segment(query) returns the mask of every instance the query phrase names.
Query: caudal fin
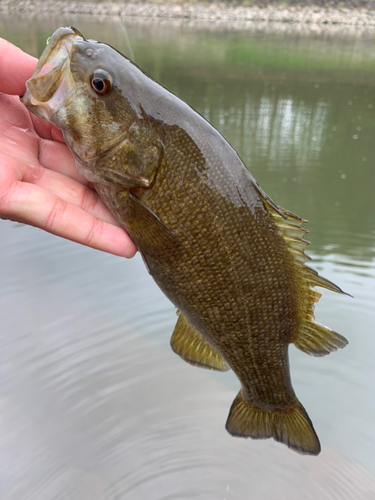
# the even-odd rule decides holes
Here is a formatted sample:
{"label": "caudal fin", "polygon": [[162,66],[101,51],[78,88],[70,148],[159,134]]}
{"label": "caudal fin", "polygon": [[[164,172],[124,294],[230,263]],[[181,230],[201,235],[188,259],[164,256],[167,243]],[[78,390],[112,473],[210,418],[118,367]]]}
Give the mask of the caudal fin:
{"label": "caudal fin", "polygon": [[321,451],[319,440],[316,434],[311,421],[301,403],[297,399],[294,406],[288,409],[282,410],[264,410],[253,406],[243,398],[240,391],[232,405],[226,425],[226,429],[231,435],[241,437],[250,437],[256,439],[274,438],[275,440],[283,443],[293,450],[301,454],[318,455]]}

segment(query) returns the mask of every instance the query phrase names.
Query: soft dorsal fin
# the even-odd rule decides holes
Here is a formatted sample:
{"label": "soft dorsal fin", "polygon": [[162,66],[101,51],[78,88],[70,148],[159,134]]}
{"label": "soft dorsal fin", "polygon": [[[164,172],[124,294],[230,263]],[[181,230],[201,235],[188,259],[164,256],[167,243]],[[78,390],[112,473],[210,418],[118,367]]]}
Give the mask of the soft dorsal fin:
{"label": "soft dorsal fin", "polygon": [[175,329],[171,338],[171,346],[174,352],[187,362],[192,365],[214,370],[222,371],[226,371],[230,368],[226,361],[195,327],[184,314],[178,311],[179,318],[176,325]]}
{"label": "soft dorsal fin", "polygon": [[301,321],[299,329],[291,341],[296,347],[310,355],[317,356],[323,356],[338,349],[346,346],[348,342],[344,337],[324,326],[316,322],[314,318],[314,306],[318,301],[322,294],[313,287],[319,286],[335,292],[348,295],[337,286],[330,281],[320,276],[316,271],[305,265],[305,262],[310,258],[305,255],[304,251],[309,242],[303,238],[307,231],[301,228],[301,225],[307,221],[288,211],[280,207],[275,211],[272,205],[265,200],[270,213],[297,265],[299,281],[299,292],[303,300],[302,301]]}

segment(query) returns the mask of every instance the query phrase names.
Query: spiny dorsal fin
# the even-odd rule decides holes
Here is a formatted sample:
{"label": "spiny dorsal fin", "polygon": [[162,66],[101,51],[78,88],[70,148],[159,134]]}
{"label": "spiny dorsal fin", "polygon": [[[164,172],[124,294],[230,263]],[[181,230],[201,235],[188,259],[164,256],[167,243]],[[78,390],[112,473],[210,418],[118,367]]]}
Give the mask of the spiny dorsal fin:
{"label": "spiny dorsal fin", "polygon": [[[298,348],[309,355],[318,356],[323,356],[347,345],[347,340],[342,336],[326,327],[315,322],[314,317],[314,306],[318,301],[322,294],[313,287],[319,286],[338,293],[346,294],[340,288],[330,281],[320,276],[316,271],[305,265],[306,260],[311,259],[303,253],[309,242],[303,238],[307,231],[299,227],[307,221],[290,212],[279,207],[277,213],[269,203],[265,200],[273,219],[294,259],[297,266],[299,282],[299,292],[302,297],[302,309],[300,312],[300,325],[298,331],[295,336],[291,341]],[[279,215],[281,211],[286,218]]]}
{"label": "spiny dorsal fin", "polygon": [[178,311],[179,318],[176,325],[175,329],[171,338],[171,346],[174,352],[187,362],[193,365],[209,369],[221,371],[225,371],[229,370],[229,366],[221,354],[219,354],[216,350],[183,314]]}

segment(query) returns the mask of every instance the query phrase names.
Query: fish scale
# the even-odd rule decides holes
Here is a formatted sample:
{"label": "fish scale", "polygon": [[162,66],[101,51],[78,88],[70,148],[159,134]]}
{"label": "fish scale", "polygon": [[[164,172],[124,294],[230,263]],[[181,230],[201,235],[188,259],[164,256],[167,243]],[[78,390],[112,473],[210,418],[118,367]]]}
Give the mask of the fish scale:
{"label": "fish scale", "polygon": [[[278,309],[283,308],[282,321],[286,316],[286,291],[290,286],[284,276],[290,276],[286,258],[279,260],[285,264],[278,268],[274,266],[275,258],[275,234],[268,229],[261,231],[251,214],[246,209],[246,215],[238,218],[238,209],[227,201],[230,196],[220,197],[210,189],[200,187],[199,192],[200,196],[206,199],[206,204],[198,204],[198,210],[208,214],[210,209],[218,214],[219,228],[210,223],[210,231],[218,233],[212,239],[215,246],[226,247],[224,256],[230,259],[232,270],[220,257],[216,249],[212,247],[208,259],[205,253],[201,258],[202,250],[208,246],[196,239],[196,235],[202,235],[202,225],[195,213],[189,208],[189,225],[184,225],[184,235],[189,241],[188,251],[183,258],[184,267],[171,267],[171,271],[176,282],[175,295],[172,300],[178,303],[180,293],[189,303],[189,307],[202,318],[210,317],[210,322],[200,319],[200,329],[210,341],[220,352],[224,352],[229,364],[235,366],[235,370],[244,386],[249,385],[247,392],[252,392],[272,403],[272,395],[269,386],[278,396],[282,391],[277,389],[281,384],[285,392],[284,401],[289,402],[289,379],[285,384],[283,367],[279,370],[280,365],[279,356],[273,355],[277,344],[270,345],[265,340],[272,329],[282,335],[286,332],[277,323]],[[197,182],[195,169],[185,162],[179,169],[171,157],[172,170],[169,163],[164,163],[159,174],[162,179],[147,196],[148,207],[157,213],[168,227],[171,227],[168,218],[170,211],[170,205],[159,201],[159,197],[168,198],[168,193],[174,193],[174,185],[179,177],[184,177],[186,185],[185,201],[179,200],[180,211],[191,204],[191,200],[196,200]],[[221,307],[219,317],[212,314],[212,303],[207,304],[205,298],[207,291],[203,289],[200,294],[195,282],[197,276],[207,275],[203,287],[207,282],[211,284],[210,298]],[[247,330],[254,330],[254,335],[247,337],[247,349],[243,347],[239,362],[237,353],[232,346],[232,335],[241,335],[246,338]],[[214,175],[221,170],[221,177],[225,178],[226,167],[221,164],[211,164],[206,159],[206,166]],[[163,276],[164,268],[151,264],[154,278],[163,286]],[[240,255],[232,243],[232,227],[241,237],[241,250]],[[256,308],[256,303],[260,301],[259,288],[264,288],[266,294],[271,293],[264,300],[264,305]],[[165,144],[167,150],[181,150],[180,144],[174,142]],[[223,184],[223,191],[227,196],[226,185],[233,193],[233,185],[228,182]],[[177,228],[172,228],[177,237],[183,242],[183,236],[179,234]],[[189,274],[190,259],[194,259],[193,273]],[[254,309],[262,309],[264,314],[251,315]],[[259,275],[257,270],[263,266],[266,272]],[[265,252],[261,248],[271,246],[271,252]],[[243,255],[246,249],[248,260],[244,262]],[[281,238],[276,235],[276,239],[280,240],[279,247],[283,247]],[[214,276],[207,276],[209,268]],[[273,281],[282,282],[275,287]],[[188,189],[190,185],[196,186],[193,190]],[[249,373],[249,366],[255,366]],[[265,341],[258,343],[259,337]],[[277,294],[277,288],[283,291]],[[251,377],[251,386],[247,383]],[[254,276],[258,278],[254,284]],[[262,365],[265,369],[260,373]],[[290,335],[290,329],[285,334]]]}
{"label": "fish scale", "polygon": [[[314,322],[314,305],[322,295],[313,288],[318,285],[343,294],[342,290],[306,266],[304,220],[277,205],[262,191],[237,154],[225,140],[204,118],[108,45],[85,39],[75,28],[61,28],[54,33],[27,86],[24,102],[30,111],[60,128],[75,158],[78,171],[91,181],[99,195],[136,244],[152,277],[177,308],[178,320],[171,339],[172,349],[191,365],[223,371],[232,369],[241,383],[241,389],[231,407],[225,429],[234,436],[258,438],[274,438],[300,453],[316,455],[320,452],[320,444],[310,419],[293,391],[289,370],[288,347],[291,343],[309,355],[322,356],[345,346],[348,342],[342,336]],[[42,68],[49,63],[49,73]]]}

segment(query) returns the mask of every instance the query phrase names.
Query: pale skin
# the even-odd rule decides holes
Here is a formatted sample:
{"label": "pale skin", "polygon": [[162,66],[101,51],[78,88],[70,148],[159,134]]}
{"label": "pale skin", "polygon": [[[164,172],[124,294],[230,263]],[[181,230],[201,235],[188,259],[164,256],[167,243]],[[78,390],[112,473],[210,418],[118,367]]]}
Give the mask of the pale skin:
{"label": "pale skin", "polygon": [[0,218],[28,224],[84,245],[116,255],[131,258],[136,252],[136,248],[125,231],[119,227],[117,222],[98,196],[88,181],[77,173],[72,156],[63,138],[61,131],[29,113],[20,100],[26,89],[25,83],[31,76],[37,60],[0,37]]}

